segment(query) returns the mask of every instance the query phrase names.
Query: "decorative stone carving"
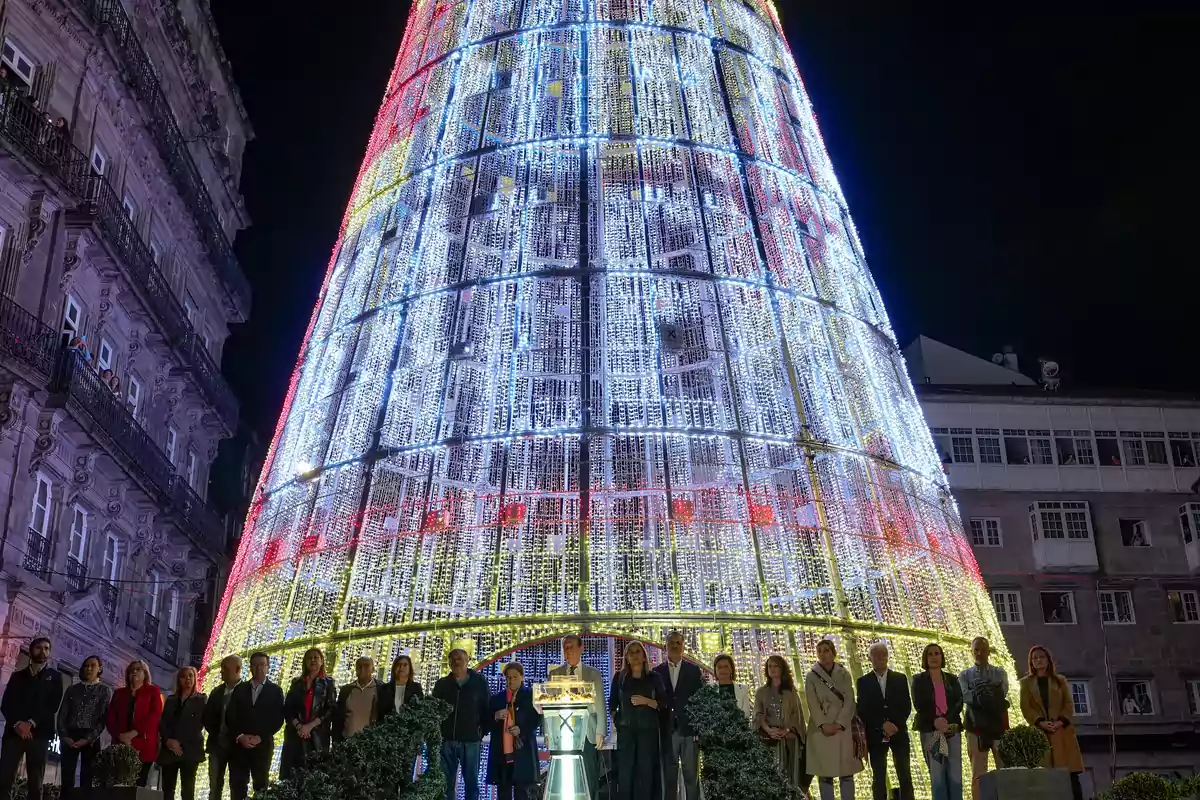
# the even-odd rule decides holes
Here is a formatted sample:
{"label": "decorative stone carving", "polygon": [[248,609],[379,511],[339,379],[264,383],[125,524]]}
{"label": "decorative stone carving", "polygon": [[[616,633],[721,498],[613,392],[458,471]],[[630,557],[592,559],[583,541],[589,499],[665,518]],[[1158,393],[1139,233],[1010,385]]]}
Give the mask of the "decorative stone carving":
{"label": "decorative stone carving", "polygon": [[79,247],[82,229],[74,225],[68,224],[66,231],[66,237],[63,264],[63,270],[59,285],[61,290],[67,291],[74,281],[76,272],[81,260],[79,252]]}
{"label": "decorative stone carving", "polygon": [[45,196],[45,191],[36,191],[31,194],[29,202],[26,207],[27,217],[27,225],[26,240],[21,257],[22,263],[28,265],[32,259],[38,245],[48,226],[42,215]]}

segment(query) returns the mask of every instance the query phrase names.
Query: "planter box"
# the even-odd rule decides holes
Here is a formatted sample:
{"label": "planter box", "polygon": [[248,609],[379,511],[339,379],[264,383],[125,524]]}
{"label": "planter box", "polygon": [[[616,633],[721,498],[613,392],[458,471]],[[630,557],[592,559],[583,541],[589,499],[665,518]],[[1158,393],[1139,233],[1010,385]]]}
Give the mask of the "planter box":
{"label": "planter box", "polygon": [[77,789],[72,793],[78,795],[85,800],[163,800],[164,796],[160,790],[134,786],[105,787],[95,787],[87,790]]}
{"label": "planter box", "polygon": [[1039,768],[1035,769],[1009,768],[986,773],[980,777],[980,800],[1060,800],[1071,797],[1070,773],[1064,769]]}

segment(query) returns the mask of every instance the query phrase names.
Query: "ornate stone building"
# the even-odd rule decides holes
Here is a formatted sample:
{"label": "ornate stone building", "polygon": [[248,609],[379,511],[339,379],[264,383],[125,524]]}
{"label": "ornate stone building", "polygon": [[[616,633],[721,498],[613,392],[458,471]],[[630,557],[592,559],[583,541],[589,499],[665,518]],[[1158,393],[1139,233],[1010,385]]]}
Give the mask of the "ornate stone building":
{"label": "ornate stone building", "polygon": [[238,185],[243,149],[252,133],[203,0],[0,0],[3,81],[0,108],[0,511],[3,521],[0,561],[0,686],[23,661],[21,650],[37,633],[52,637],[56,663],[73,673],[86,655],[98,652],[109,666],[104,679],[119,682],[123,666],[137,656],[150,662],[157,682],[169,687],[175,666],[192,660],[193,632],[210,624],[195,611],[209,607],[226,566],[226,524],[206,503],[209,470],[220,440],[235,433],[238,407],[218,368],[230,324],[246,320],[250,290],[231,249],[231,240],[248,222]]}

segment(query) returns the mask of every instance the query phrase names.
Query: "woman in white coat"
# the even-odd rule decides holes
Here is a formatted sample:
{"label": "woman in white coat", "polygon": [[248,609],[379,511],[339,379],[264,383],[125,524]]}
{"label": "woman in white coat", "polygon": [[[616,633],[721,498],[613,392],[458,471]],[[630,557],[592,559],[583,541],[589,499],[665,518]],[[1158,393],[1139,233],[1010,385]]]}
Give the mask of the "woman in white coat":
{"label": "woman in white coat", "polygon": [[728,695],[747,718],[748,723],[754,719],[754,710],[749,687],[736,683],[736,666],[731,656],[722,653],[714,659],[713,670],[719,690],[723,696]]}
{"label": "woman in white coat", "polygon": [[863,764],[856,754],[852,731],[852,721],[855,715],[854,682],[848,670],[836,661],[836,649],[832,641],[822,640],[817,647],[818,660],[805,678],[805,689],[809,713],[806,755],[807,759],[807,772],[818,777],[821,800],[834,800],[834,779],[839,781],[841,800],[854,800],[853,775],[863,770]]}

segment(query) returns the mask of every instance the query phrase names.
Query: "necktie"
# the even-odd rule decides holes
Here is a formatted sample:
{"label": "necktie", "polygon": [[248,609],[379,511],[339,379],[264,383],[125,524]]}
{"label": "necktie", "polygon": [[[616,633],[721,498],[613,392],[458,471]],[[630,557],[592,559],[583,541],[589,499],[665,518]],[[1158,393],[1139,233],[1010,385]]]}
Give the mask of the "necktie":
{"label": "necktie", "polygon": [[576,666],[572,666],[571,665],[569,674],[573,677],[576,673]]}

